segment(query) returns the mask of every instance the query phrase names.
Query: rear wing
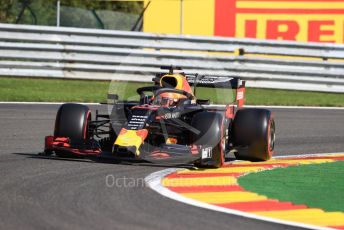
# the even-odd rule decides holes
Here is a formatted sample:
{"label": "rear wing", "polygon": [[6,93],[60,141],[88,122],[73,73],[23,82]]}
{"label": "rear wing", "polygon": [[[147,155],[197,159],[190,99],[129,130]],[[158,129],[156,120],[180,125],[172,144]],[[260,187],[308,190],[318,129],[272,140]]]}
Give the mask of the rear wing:
{"label": "rear wing", "polygon": [[203,76],[195,75],[186,75],[186,78],[190,86],[193,86],[195,91],[198,87],[215,88],[226,88],[235,90],[235,99],[237,103],[238,107],[242,107],[244,104],[245,88],[245,84],[246,82],[236,77],[231,78],[231,77],[208,76],[204,75]]}
{"label": "rear wing", "polygon": [[219,88],[223,88],[238,89],[241,85],[245,84],[245,82],[236,77],[230,78],[232,77],[220,77],[216,76],[198,75],[187,75],[185,76],[190,86],[198,87]]}

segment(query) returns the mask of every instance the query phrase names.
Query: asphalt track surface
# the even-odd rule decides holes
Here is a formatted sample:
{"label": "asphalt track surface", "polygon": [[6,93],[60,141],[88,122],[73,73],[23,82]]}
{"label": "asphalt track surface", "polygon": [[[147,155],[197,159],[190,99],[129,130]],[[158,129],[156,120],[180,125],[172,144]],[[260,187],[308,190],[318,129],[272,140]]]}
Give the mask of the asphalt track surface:
{"label": "asphalt track surface", "polygon": [[[142,184],[143,178],[153,172],[166,168],[165,166],[137,165],[92,162],[88,160],[52,159],[39,158],[36,154],[43,150],[43,137],[52,133],[56,111],[59,105],[16,105],[0,104],[0,111],[0,212],[0,229],[177,229],[295,229],[295,228],[226,214],[191,206],[168,199],[158,194]],[[344,110],[290,109],[273,109],[277,126],[277,132],[276,155],[307,154],[315,153],[344,152]],[[106,186],[106,177],[111,178],[127,178],[127,186],[121,181],[118,186]],[[130,184],[134,179],[136,186]],[[101,106],[90,106],[93,109]]]}

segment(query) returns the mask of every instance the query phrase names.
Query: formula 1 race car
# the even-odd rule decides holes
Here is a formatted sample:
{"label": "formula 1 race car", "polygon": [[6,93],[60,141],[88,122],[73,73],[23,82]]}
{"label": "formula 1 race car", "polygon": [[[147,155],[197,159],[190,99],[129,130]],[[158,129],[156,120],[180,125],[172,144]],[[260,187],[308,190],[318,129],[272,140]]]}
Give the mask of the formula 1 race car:
{"label": "formula 1 race car", "polygon": [[[157,74],[153,79],[154,85],[136,89],[140,97],[139,101],[120,101],[118,95],[109,95],[113,105],[111,114],[96,114],[93,121],[91,117],[91,111],[86,105],[69,103],[62,105],[59,109],[56,117],[54,135],[45,137],[45,153],[64,157],[83,156],[112,157],[116,159],[131,160],[140,160],[151,162],[193,163],[198,167],[221,167],[224,163],[227,154],[233,153],[237,159],[256,161],[264,161],[269,159],[273,154],[275,138],[275,123],[271,112],[265,109],[251,108],[243,108],[245,89],[245,82],[237,78],[210,76],[203,76],[195,74],[184,74],[179,67],[168,66],[161,68],[169,71]],[[212,105],[209,99],[196,99],[197,91],[203,88],[207,88],[232,91],[234,96],[224,105]]]}

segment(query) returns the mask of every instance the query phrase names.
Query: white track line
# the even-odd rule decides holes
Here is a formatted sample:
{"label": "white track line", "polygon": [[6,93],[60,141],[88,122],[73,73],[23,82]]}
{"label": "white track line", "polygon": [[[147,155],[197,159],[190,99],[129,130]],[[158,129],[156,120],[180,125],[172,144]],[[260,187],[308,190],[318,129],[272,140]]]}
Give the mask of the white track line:
{"label": "white track line", "polygon": [[298,158],[311,157],[315,157],[320,156],[318,157],[325,156],[330,156],[335,155],[344,154],[344,152],[335,152],[333,153],[322,153],[306,154],[290,155],[285,155],[275,156],[272,158]]}
{"label": "white track line", "polygon": [[7,104],[12,105],[10,104],[17,105],[59,105],[67,103],[77,103],[87,105],[100,105],[100,103],[90,103],[74,102],[0,102],[0,104]]}
{"label": "white track line", "polygon": [[308,106],[273,106],[257,105],[258,106],[250,105],[246,105],[243,107],[252,108],[266,108],[283,109],[314,109],[331,110],[344,110],[344,107],[326,107]]}
{"label": "white track line", "polygon": [[[173,192],[162,185],[162,179],[166,176],[180,169],[176,168],[171,168],[152,173],[145,178],[146,184],[153,190],[162,195],[171,199],[191,205],[220,212],[226,213],[243,217],[255,219],[274,223],[305,228],[317,230],[333,230],[333,228],[322,227],[295,222],[280,220],[278,219],[260,216],[249,213],[221,207],[202,202],[185,197],[177,193]],[[285,157],[283,158],[294,157],[299,156],[300,158],[306,156],[315,156],[334,155],[339,153],[331,153],[327,154],[319,154],[297,155],[281,156],[277,158]]]}
{"label": "white track line", "polygon": [[[257,105],[246,105],[243,107],[252,108],[266,108],[285,109],[312,109],[331,110],[344,110],[344,107],[326,107],[306,106],[275,106]],[[12,102],[0,101],[0,104],[14,104],[23,105],[27,104],[28,105],[58,105],[66,103],[78,103],[88,105],[100,105],[100,103],[92,103],[72,102]]]}

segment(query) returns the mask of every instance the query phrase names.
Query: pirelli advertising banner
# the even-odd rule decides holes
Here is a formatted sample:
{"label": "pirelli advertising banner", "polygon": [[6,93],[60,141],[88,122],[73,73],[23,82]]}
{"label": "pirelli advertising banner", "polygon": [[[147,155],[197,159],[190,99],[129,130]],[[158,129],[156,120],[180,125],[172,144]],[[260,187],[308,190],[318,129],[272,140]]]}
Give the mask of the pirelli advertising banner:
{"label": "pirelli advertising banner", "polygon": [[[144,32],[203,35],[220,36],[243,38],[274,39],[279,40],[289,40],[310,42],[344,43],[344,0],[151,0],[149,5],[146,10],[144,20]],[[144,1],[147,7],[148,1]]]}

